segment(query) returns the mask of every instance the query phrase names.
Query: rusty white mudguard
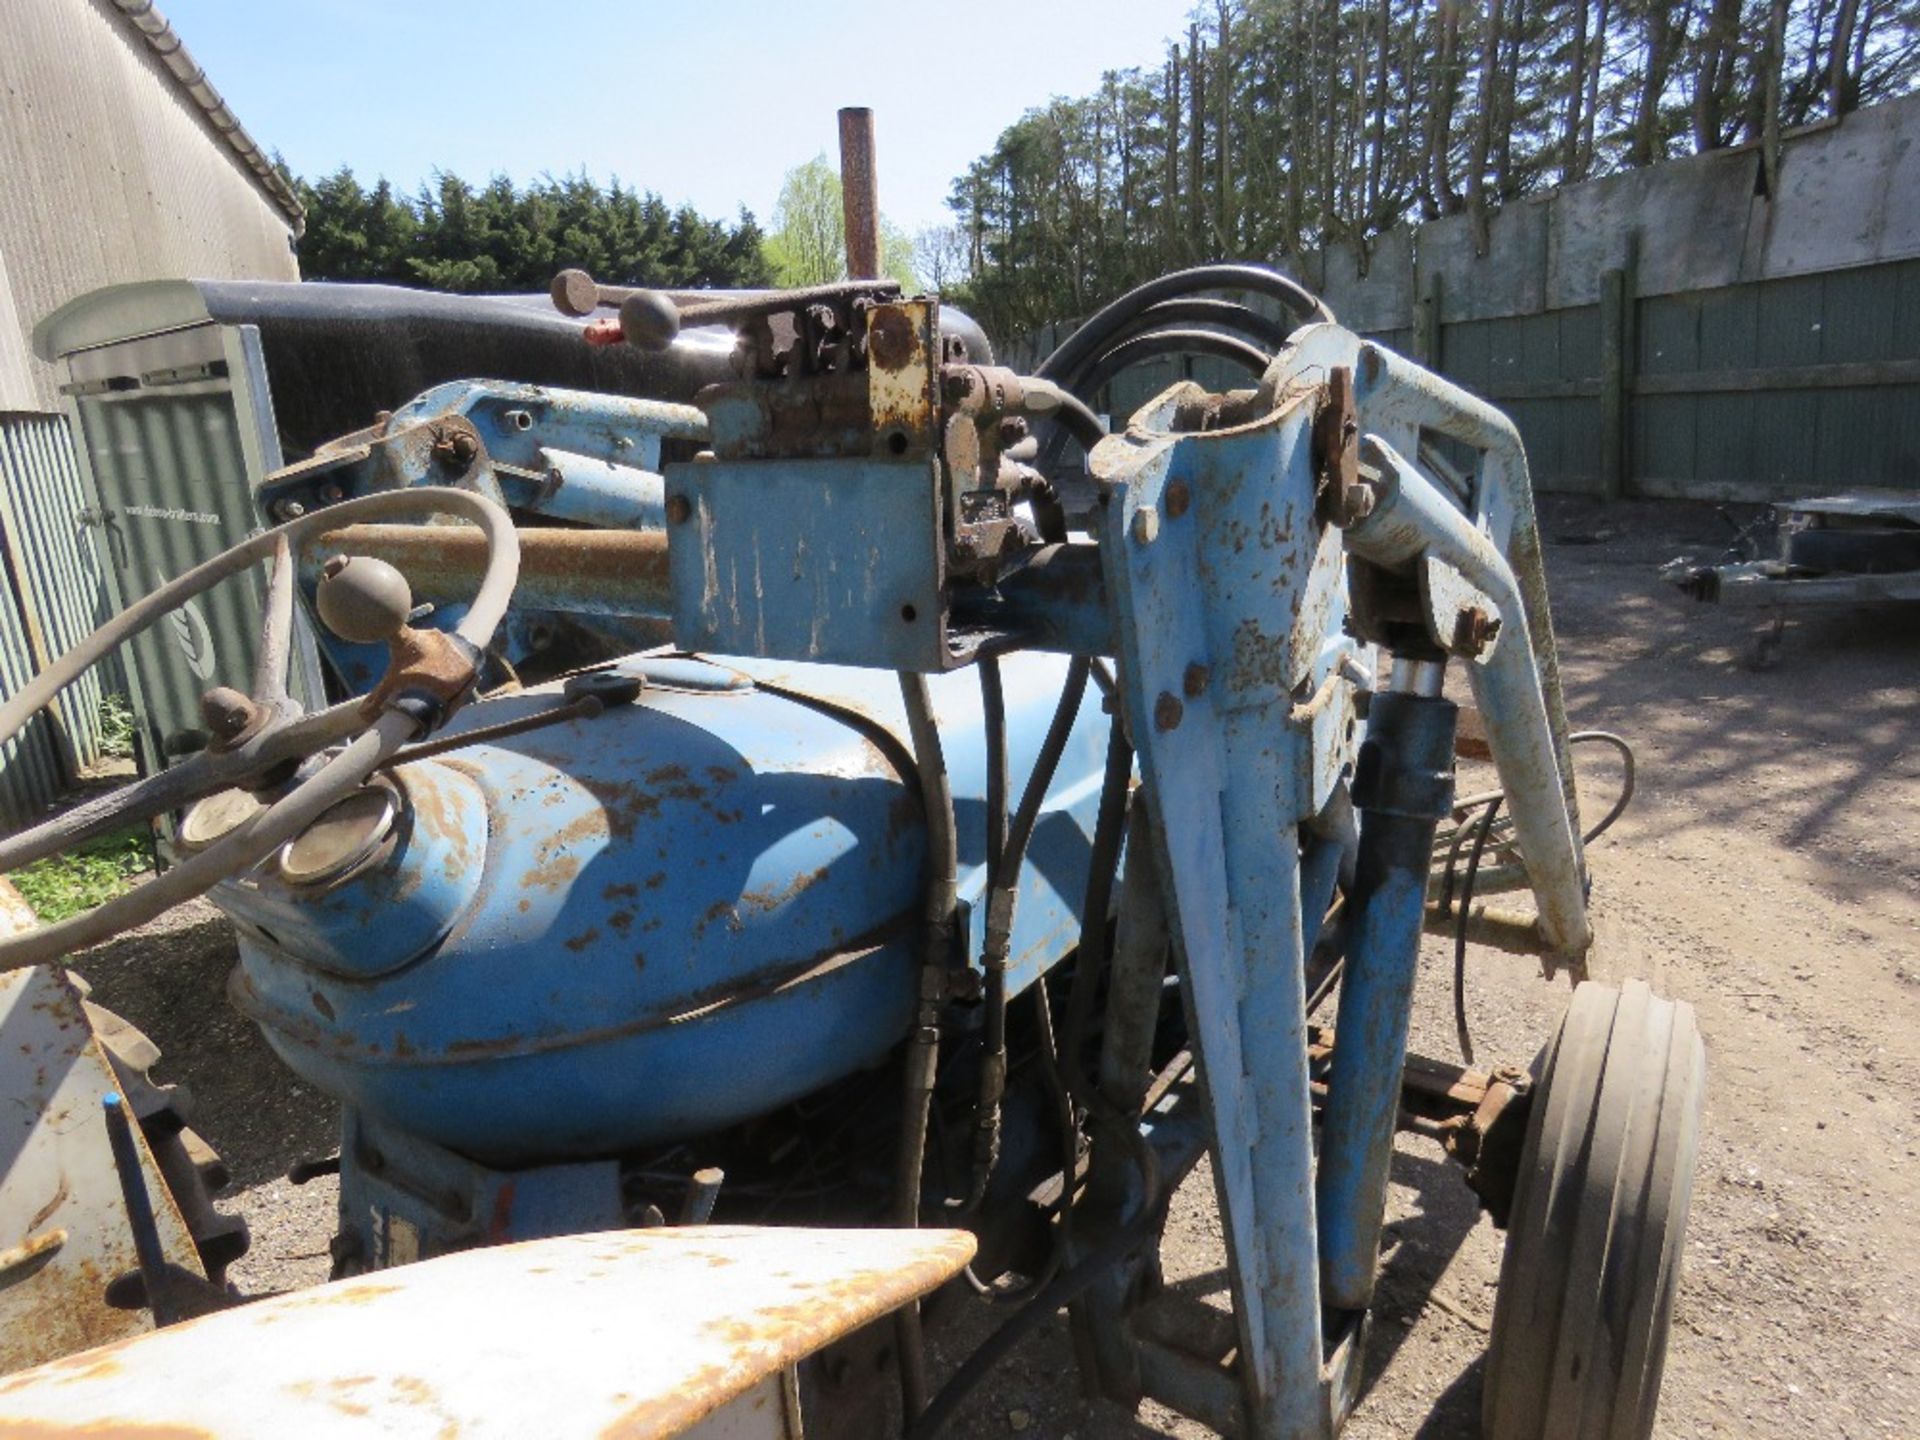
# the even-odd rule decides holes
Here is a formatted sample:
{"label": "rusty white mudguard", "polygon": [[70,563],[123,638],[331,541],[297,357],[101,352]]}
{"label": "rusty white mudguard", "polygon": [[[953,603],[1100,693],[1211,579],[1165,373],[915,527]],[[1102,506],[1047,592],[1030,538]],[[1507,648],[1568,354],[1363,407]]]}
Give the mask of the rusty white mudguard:
{"label": "rusty white mudguard", "polygon": [[572,1236],[470,1251],[283,1296],[88,1351],[0,1380],[0,1434],[278,1435],[497,1436],[727,1437],[731,1440],[784,1440],[802,1434],[794,1369],[806,1357],[929,1292],[956,1274],[975,1252],[967,1232],[676,1227]]}

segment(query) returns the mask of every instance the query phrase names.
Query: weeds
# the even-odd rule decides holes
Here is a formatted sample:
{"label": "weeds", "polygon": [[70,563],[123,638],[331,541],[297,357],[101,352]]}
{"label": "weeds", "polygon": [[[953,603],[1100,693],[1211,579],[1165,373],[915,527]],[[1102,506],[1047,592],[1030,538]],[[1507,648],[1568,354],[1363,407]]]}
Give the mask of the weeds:
{"label": "weeds", "polygon": [[98,705],[98,718],[101,755],[111,759],[132,759],[134,755],[134,715],[126,699],[118,694],[106,694]]}
{"label": "weeds", "polygon": [[27,865],[10,877],[23,898],[30,904],[43,922],[52,923],[97,906],[131,888],[133,878],[153,868],[151,837],[145,824],[138,824],[82,844],[61,855],[48,857]]}

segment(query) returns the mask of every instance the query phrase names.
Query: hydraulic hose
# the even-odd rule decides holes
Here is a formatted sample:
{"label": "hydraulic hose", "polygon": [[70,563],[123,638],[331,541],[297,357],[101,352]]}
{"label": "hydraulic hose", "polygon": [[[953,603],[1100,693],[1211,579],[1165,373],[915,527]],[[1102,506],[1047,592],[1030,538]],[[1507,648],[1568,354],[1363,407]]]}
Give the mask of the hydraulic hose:
{"label": "hydraulic hose", "polygon": [[1257,378],[1271,362],[1271,355],[1246,341],[1213,331],[1189,329],[1157,329],[1132,336],[1101,352],[1086,370],[1076,375],[1072,388],[1080,394],[1095,394],[1117,374],[1148,359],[1171,354],[1204,354],[1245,366]]}
{"label": "hydraulic hose", "polygon": [[942,1430],[977,1384],[999,1364],[1020,1341],[1095,1284],[1111,1268],[1158,1234],[1170,1196],[1161,1192],[1159,1161],[1136,1125],[1132,1129],[1135,1157],[1142,1174],[1142,1208],[1097,1248],[1047,1283],[967,1358],[907,1429],[907,1440],[930,1440]]}
{"label": "hydraulic hose", "polygon": [[1069,666],[1065,687],[1007,832],[997,868],[990,872],[986,932],[982,954],[986,1010],[971,1182],[963,1209],[970,1215],[983,1203],[999,1154],[1001,1114],[1007,1072],[1006,1021],[1006,971],[1017,903],[1019,874],[1042,806],[1079,712],[1092,666],[1085,657],[1076,657]]}
{"label": "hydraulic hose", "polygon": [[1062,1040],[1063,1068],[1069,1092],[1084,1105],[1089,1105],[1092,1089],[1079,1063],[1100,980],[1108,962],[1110,946],[1108,917],[1112,906],[1114,883],[1126,830],[1133,751],[1125,729],[1122,706],[1115,701],[1100,802],[1095,824],[1087,885],[1081,915],[1081,933]]}
{"label": "hydraulic hose", "polygon": [[1085,450],[1089,450],[1108,433],[1098,416],[1081,397],[1065,387],[1057,387],[1057,408],[1047,417],[1074,439]]}
{"label": "hydraulic hose", "polygon": [[1276,298],[1303,322],[1334,322],[1330,308],[1296,282],[1268,267],[1243,264],[1217,264],[1197,267],[1163,276],[1131,290],[1106,306],[1073,332],[1037,369],[1038,376],[1063,383],[1097,353],[1105,349],[1145,310],[1160,302],[1216,290],[1241,290]]}
{"label": "hydraulic hose", "polygon": [[1111,344],[1148,330],[1165,328],[1176,323],[1205,325],[1239,336],[1270,352],[1280,350],[1290,336],[1287,326],[1248,306],[1236,302],[1208,297],[1183,297],[1154,304],[1142,312],[1137,319],[1117,332]]}
{"label": "hydraulic hose", "polygon": [[[927,874],[922,962],[914,1028],[905,1053],[901,1131],[895,1174],[894,1219],[903,1228],[918,1227],[924,1155],[938,1059],[940,1009],[946,993],[957,902],[957,830],[950,778],[925,676],[903,671],[898,677],[912,740],[927,831]],[[912,1302],[897,1311],[895,1325],[903,1406],[909,1419],[922,1411],[927,1395],[926,1364],[918,1304]]]}
{"label": "hydraulic hose", "polygon": [[[1071,376],[1066,387],[1078,396],[1094,396],[1118,374],[1133,366],[1164,355],[1189,354],[1209,355],[1243,366],[1256,378],[1265,372],[1273,358],[1268,353],[1242,339],[1215,331],[1191,329],[1153,329],[1132,335],[1093,355],[1084,367]],[[1044,473],[1050,473],[1058,462],[1066,437],[1057,426],[1047,436],[1036,465]],[[1082,450],[1090,448],[1081,440]]]}

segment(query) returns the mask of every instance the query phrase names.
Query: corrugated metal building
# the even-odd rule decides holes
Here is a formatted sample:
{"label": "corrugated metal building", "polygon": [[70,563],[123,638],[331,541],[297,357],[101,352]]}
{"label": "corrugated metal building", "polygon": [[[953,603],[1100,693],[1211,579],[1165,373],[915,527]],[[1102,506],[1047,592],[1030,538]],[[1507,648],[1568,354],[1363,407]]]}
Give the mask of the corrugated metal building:
{"label": "corrugated metal building", "polygon": [[[303,218],[296,198],[222,100],[152,0],[7,0],[0,14],[0,690],[8,691],[82,637],[109,613],[111,591],[98,528],[87,525],[93,500],[64,415],[55,367],[32,356],[30,333],[38,320],[77,295],[123,282],[171,278],[298,279],[293,246]],[[0,823],[17,824],[54,799],[63,783],[98,759],[98,674],[69,690],[56,711],[0,753]]]}
{"label": "corrugated metal building", "polygon": [[9,0],[0,29],[0,410],[55,410],[53,368],[32,358],[27,337],[36,320],[74,296],[111,283],[155,278],[298,278],[292,243],[302,219],[299,205],[149,0]]}

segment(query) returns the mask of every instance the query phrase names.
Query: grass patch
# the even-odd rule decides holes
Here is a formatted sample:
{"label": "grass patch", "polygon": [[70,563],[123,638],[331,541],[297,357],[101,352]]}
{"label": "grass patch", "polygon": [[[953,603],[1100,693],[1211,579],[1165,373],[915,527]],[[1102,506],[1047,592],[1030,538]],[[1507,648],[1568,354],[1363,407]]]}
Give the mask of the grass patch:
{"label": "grass patch", "polygon": [[44,923],[53,923],[97,906],[130,889],[135,877],[153,868],[151,837],[145,824],[137,824],[87,842],[63,854],[36,861],[11,875],[11,881]]}
{"label": "grass patch", "polygon": [[104,757],[114,759],[134,759],[134,716],[126,699],[118,694],[106,694],[98,705],[101,753]]}

